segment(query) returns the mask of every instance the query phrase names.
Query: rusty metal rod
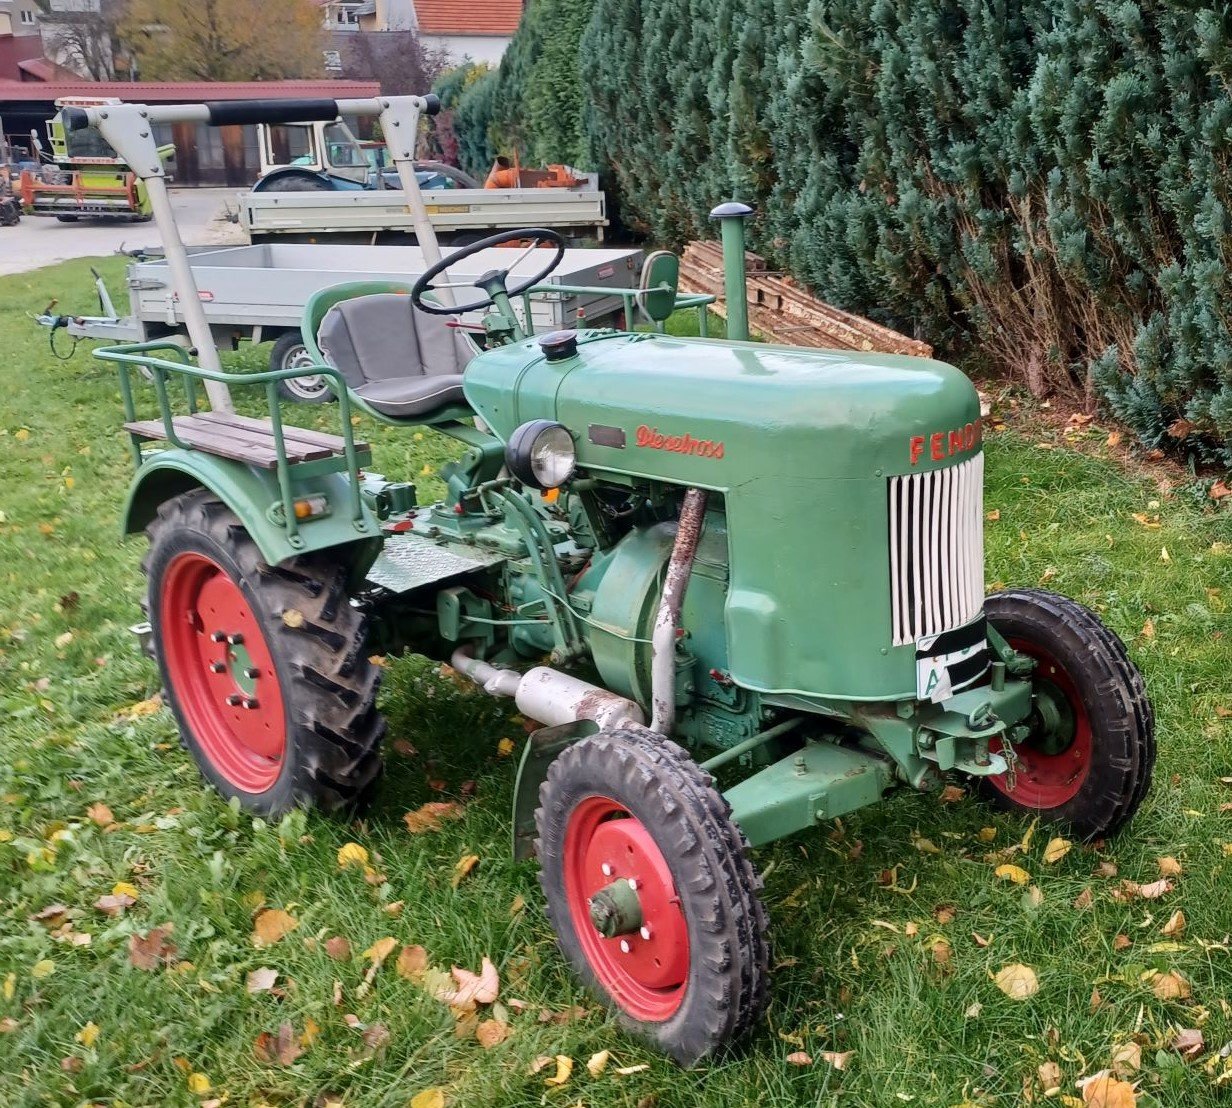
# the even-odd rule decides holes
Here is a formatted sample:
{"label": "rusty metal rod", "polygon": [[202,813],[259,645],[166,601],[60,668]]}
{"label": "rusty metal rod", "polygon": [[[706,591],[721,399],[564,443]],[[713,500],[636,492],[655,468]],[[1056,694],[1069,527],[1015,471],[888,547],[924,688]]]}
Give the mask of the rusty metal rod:
{"label": "rusty metal rod", "polygon": [[676,675],[675,662],[675,646],[680,615],[705,515],[707,496],[705,491],[690,487],[685,494],[652,636],[653,652],[651,674],[652,730],[668,736],[674,728],[676,711],[675,694]]}

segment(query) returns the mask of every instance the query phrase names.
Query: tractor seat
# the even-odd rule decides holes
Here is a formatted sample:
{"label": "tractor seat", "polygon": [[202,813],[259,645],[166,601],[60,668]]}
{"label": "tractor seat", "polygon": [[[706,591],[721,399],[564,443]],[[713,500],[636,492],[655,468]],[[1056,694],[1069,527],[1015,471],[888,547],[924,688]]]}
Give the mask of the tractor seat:
{"label": "tractor seat", "polygon": [[317,344],[326,362],[342,373],[352,393],[378,412],[395,420],[419,421],[451,407],[466,405],[462,384],[463,369],[476,352],[466,337],[443,318],[416,310],[407,294],[380,293],[344,299],[329,309],[317,330]]}

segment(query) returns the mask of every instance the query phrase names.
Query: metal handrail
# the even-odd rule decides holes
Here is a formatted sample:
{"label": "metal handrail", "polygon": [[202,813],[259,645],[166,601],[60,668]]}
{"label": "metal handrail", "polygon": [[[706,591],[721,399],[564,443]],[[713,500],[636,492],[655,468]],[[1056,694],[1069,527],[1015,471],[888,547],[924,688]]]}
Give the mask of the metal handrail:
{"label": "metal handrail", "polygon": [[[334,367],[325,365],[266,370],[250,374],[242,374],[206,369],[191,363],[186,351],[178,344],[162,341],[96,348],[94,356],[117,364],[126,420],[133,423],[137,418],[130,375],[132,365],[147,370],[154,386],[167,440],[175,447],[189,449],[176,435],[167,387],[168,374],[184,376],[189,414],[196,412],[194,381],[199,380],[241,386],[265,385],[276,456],[276,469],[282,504],[283,524],[293,544],[300,531],[295,516],[289,463],[287,458],[277,391],[278,381],[298,377],[323,376],[333,381],[348,471],[349,498],[353,523],[362,523],[364,517],[359,478],[359,466],[351,422],[351,405],[344,376]],[[141,464],[140,436],[130,432],[135,463]],[[175,353],[176,362],[148,356],[159,351]]]}

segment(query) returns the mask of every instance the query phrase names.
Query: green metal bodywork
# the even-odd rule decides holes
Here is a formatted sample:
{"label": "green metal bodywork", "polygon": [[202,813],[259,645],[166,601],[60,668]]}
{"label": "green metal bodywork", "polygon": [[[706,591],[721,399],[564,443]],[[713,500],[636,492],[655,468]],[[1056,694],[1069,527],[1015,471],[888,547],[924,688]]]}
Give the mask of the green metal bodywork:
{"label": "green metal bodywork", "polygon": [[[890,700],[915,696],[914,648],[892,645],[888,554],[887,476],[922,471],[966,460],[979,447],[950,456],[935,461],[928,450],[911,465],[911,439],[979,424],[979,398],[970,381],[956,369],[932,360],[636,334],[593,332],[581,335],[576,357],[550,363],[531,339],[483,353],[467,368],[466,397],[496,434],[506,439],[518,425],[533,419],[559,420],[575,435],[579,467],[590,473],[721,492],[729,538],[730,580],[720,624],[725,630],[731,677],[750,690],[852,700]],[[593,428],[614,428],[623,434],[624,447],[592,442]],[[835,628],[841,628],[841,648],[836,649]]]}

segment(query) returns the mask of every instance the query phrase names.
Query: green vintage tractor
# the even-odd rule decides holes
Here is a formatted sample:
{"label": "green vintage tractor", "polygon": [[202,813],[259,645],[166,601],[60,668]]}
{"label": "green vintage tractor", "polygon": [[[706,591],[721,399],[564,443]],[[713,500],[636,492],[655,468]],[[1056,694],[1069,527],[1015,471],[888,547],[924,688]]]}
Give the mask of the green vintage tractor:
{"label": "green vintage tractor", "polygon": [[[880,802],[891,788],[938,789],[950,773],[973,779],[993,804],[1057,821],[1087,840],[1116,834],[1144,800],[1155,755],[1151,706],[1122,642],[1089,610],[1059,595],[1025,588],[984,596],[981,415],[976,389],[958,370],[936,361],[607,329],[527,335],[517,306],[560,259],[558,236],[532,228],[453,251],[408,288],[359,284],[324,291],[307,308],[303,335],[318,365],[238,377],[218,370],[206,334],[197,366],[154,345],[99,350],[119,367],[137,473],[123,526],[148,535],[148,639],[185,743],[218,791],[269,817],[301,804],[341,810],[366,801],[379,775],[383,735],[369,636],[440,660],[539,724],[521,755],[513,816],[515,851],[537,856],[549,915],[566,958],[625,1023],[686,1065],[706,1057],[758,1023],[769,995],[767,919],[751,849]],[[432,429],[463,444],[441,502],[420,504],[413,484],[377,475],[350,425],[353,410],[403,429]],[[381,112],[384,134],[411,134],[428,101],[398,98],[368,102],[149,109],[218,123]],[[329,376],[338,397],[339,436],[282,425],[274,393],[279,379],[305,371]],[[464,296],[447,273],[459,260],[515,238],[545,263],[536,277],[511,282],[512,264],[487,271]],[[747,207],[722,205],[731,332],[744,329],[742,222]],[[675,306],[671,258],[657,260],[638,302],[658,321]],[[225,384],[266,390],[267,420],[229,411]],[[96,122],[133,165],[157,163],[126,151],[129,124],[115,108]],[[157,414],[140,419],[134,393],[148,370]],[[477,332],[449,317],[484,310]],[[170,221],[162,227],[173,265],[179,240]],[[183,411],[175,412],[170,381],[186,384]],[[157,174],[149,184],[161,225],[163,191]],[[197,302],[186,266],[179,299]],[[213,410],[197,405],[203,381]]]}

